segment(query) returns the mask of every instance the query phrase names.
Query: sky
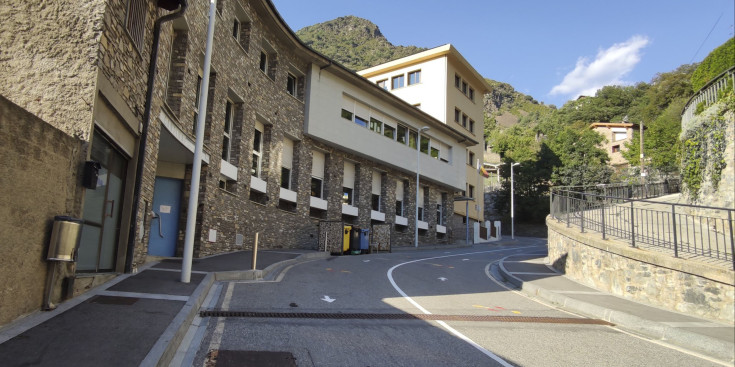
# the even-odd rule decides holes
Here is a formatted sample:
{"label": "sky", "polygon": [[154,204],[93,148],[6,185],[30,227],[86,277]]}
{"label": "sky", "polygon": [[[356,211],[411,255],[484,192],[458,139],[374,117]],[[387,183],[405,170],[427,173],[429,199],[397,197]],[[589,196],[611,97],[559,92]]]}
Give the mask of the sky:
{"label": "sky", "polygon": [[272,0],[284,20],[295,31],[307,26],[350,15],[368,19],[377,25],[385,37],[394,45],[410,45],[431,48],[451,42],[483,77],[511,84],[517,91],[531,96],[541,102],[558,106],[581,95],[594,95],[596,90],[606,85],[631,85],[641,82],[650,82],[657,73],[673,71],[681,65],[701,61],[712,50],[733,37],[735,18],[735,1],[731,0],[505,0],[373,0],[369,1],[343,0]]}

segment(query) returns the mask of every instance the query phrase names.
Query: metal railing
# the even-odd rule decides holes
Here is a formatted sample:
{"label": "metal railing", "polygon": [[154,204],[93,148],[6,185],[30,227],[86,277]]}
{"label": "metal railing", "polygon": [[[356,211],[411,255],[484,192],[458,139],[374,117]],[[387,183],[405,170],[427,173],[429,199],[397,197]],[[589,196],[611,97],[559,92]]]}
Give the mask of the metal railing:
{"label": "metal railing", "polygon": [[713,79],[709,82],[690,98],[682,112],[682,124],[686,124],[688,122],[694,117],[697,106],[701,103],[704,102],[707,107],[711,105],[717,101],[719,91],[726,89],[731,82],[734,90],[735,90],[735,65]]}
{"label": "metal railing", "polygon": [[[651,198],[656,191],[661,195],[673,192],[664,190],[667,186],[663,182],[639,187],[632,186],[627,190],[622,186],[613,188],[600,186],[580,188],[562,187],[551,188],[551,216],[559,222],[565,222],[568,227],[578,227],[581,232],[590,231],[601,233],[603,240],[611,237],[630,242],[631,247],[646,246],[672,252],[674,257],[702,257],[731,263],[735,270],[735,243],[734,239],[735,209],[699,206],[641,199],[636,196]],[[672,189],[672,183],[668,182],[668,190]]]}

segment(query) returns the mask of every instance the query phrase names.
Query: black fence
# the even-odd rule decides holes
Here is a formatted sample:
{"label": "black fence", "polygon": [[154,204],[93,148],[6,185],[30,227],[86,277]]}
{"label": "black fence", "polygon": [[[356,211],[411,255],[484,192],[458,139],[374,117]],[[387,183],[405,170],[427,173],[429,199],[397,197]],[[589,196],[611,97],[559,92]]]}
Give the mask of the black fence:
{"label": "black fence", "polygon": [[664,182],[647,185],[620,186],[602,185],[591,187],[556,187],[551,189],[551,217],[560,222],[565,222],[568,227],[578,227],[581,232],[590,231],[601,233],[603,238],[612,237],[629,242],[632,247],[644,245],[671,250],[676,258],[685,254],[721,260],[731,263],[735,270],[735,244],[734,240],[735,214],[734,209],[698,206],[649,200],[646,199],[679,192],[679,182]]}

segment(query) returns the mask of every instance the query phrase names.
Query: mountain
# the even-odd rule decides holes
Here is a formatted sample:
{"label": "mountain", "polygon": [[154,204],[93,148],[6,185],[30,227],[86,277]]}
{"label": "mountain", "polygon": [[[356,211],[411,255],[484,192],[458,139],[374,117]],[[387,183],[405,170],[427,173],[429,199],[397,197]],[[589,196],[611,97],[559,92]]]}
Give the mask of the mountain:
{"label": "mountain", "polygon": [[306,45],[326,55],[343,65],[353,70],[359,70],[424,51],[426,48],[411,46],[395,46],[388,41],[379,30],[378,26],[368,20],[353,16],[345,16],[333,20],[302,28],[295,33]]}

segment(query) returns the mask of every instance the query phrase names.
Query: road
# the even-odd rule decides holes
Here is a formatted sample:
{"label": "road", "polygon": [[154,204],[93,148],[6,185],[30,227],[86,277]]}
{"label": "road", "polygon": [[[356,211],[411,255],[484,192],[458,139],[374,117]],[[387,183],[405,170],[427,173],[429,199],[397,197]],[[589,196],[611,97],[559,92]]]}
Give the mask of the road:
{"label": "road", "polygon": [[511,246],[477,245],[471,248],[398,252],[355,256],[340,256],[301,263],[288,268],[274,281],[217,283],[203,307],[222,317],[202,317],[195,321],[197,331],[184,363],[196,366],[241,366],[247,361],[260,366],[612,366],[707,366],[717,364],[621,331],[598,320],[589,320],[538,302],[510,289],[493,277],[493,264],[509,255],[523,255],[532,258],[545,257],[545,240],[526,238]]}

